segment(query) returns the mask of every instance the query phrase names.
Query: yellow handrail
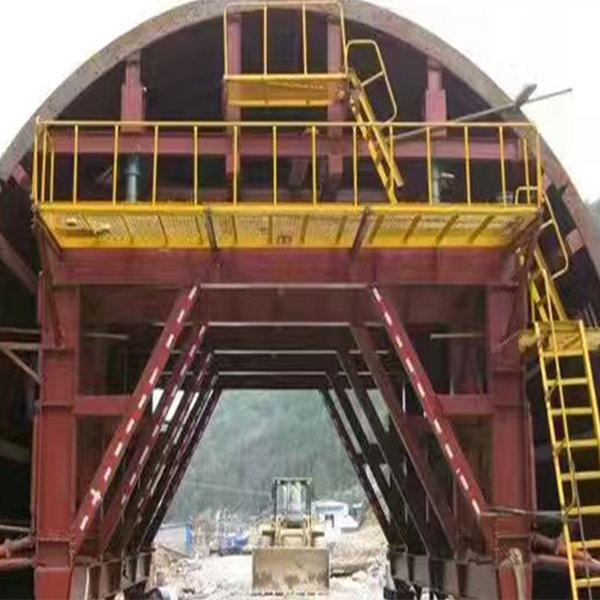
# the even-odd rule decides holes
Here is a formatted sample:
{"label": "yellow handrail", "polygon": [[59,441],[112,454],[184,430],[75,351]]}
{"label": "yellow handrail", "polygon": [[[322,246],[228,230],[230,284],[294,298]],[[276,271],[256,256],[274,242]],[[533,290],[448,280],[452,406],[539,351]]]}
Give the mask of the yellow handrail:
{"label": "yellow handrail", "polygon": [[249,0],[228,3],[224,10],[223,27],[224,49],[224,74],[226,78],[230,76],[242,77],[247,76],[252,77],[256,74],[230,73],[229,66],[229,34],[228,27],[229,19],[232,14],[240,14],[244,12],[262,11],[263,30],[262,35],[263,63],[263,76],[269,76],[268,61],[269,36],[268,27],[268,12],[269,8],[301,10],[302,47],[303,65],[302,72],[289,73],[285,76],[306,76],[310,75],[308,68],[308,53],[307,10],[326,13],[328,8],[332,7],[338,16],[341,30],[342,70],[338,73],[346,75],[347,71],[346,37],[344,12],[342,4],[337,0]]}
{"label": "yellow handrail", "polygon": [[[210,150],[200,151],[199,130],[210,142],[211,134],[219,134],[226,143],[230,143],[233,156],[233,202],[240,202],[239,182],[243,170],[240,159],[245,145],[240,144],[240,135],[249,138],[257,132],[270,136],[271,148],[262,150],[272,162],[273,203],[282,201],[277,173],[281,159],[295,156],[281,153],[282,143],[291,140],[306,140],[306,146],[298,150],[298,157],[308,158],[312,173],[307,187],[313,204],[318,204],[318,158],[326,154],[328,145],[317,143],[317,135],[324,132],[323,141],[329,141],[328,131],[336,130],[336,144],[345,144],[350,159],[352,199],[354,205],[360,205],[359,174],[362,158],[368,156],[367,142],[357,136],[358,124],[353,122],[286,122],[282,121],[260,122],[160,122],[80,121],[38,121],[35,127],[32,178],[32,200],[35,204],[66,200],[54,197],[55,154],[73,155],[73,171],[65,183],[63,173],[56,192],[64,194],[65,184],[70,184],[72,191],[70,202],[77,203],[84,200],[86,185],[80,186],[79,172],[92,143],[104,138],[101,152],[110,157],[112,168],[112,180],[106,201],[115,204],[119,203],[119,165],[121,156],[133,153],[148,155],[150,160],[149,184],[141,188],[149,189],[151,204],[157,204],[159,197],[159,165],[161,153],[168,152],[169,140],[189,140],[189,156],[193,163],[190,175],[190,202],[196,205],[202,202],[200,174],[202,159]],[[515,151],[509,154],[506,141],[509,134],[516,145],[515,131],[522,137],[536,133],[535,125],[527,123],[430,123],[398,122],[369,123],[387,134],[386,152],[391,156],[402,156],[402,145],[420,143],[426,179],[420,183],[414,182],[424,193],[411,201],[433,204],[433,158],[439,143],[460,143],[460,134],[464,137],[465,204],[493,203],[498,206],[509,206],[508,198],[513,197],[516,206],[524,195],[529,199],[535,191],[536,198],[543,198],[538,188],[525,185],[520,170],[511,170],[509,180],[505,163],[508,159],[524,164],[525,184],[528,179],[529,161],[534,161],[536,176],[542,177],[541,155]],[[488,139],[499,138],[501,143],[497,158],[487,160],[499,160],[498,202],[478,197],[478,191],[472,187],[471,176],[473,158],[471,149],[474,139],[481,139],[481,135],[470,135],[472,131],[490,134]],[[398,132],[410,133],[420,127],[423,133],[404,143]],[[444,139],[436,140],[431,132],[440,126],[450,132]]]}

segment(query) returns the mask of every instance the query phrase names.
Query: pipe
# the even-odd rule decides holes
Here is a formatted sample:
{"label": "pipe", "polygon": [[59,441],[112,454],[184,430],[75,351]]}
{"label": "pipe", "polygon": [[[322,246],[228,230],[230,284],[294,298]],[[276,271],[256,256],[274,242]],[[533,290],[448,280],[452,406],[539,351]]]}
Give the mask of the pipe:
{"label": "pipe", "polygon": [[21,570],[35,567],[35,562],[33,558],[22,558],[8,558],[0,560],[0,572]]}
{"label": "pipe", "polygon": [[0,559],[5,558],[11,557],[12,555],[20,553],[26,550],[32,549],[34,546],[34,541],[32,537],[28,536],[23,538],[15,540],[7,540],[2,544],[0,546]]}
{"label": "pipe", "polygon": [[[557,556],[542,554],[536,554],[533,558],[534,564],[550,570],[565,572],[569,570],[568,558],[561,556]],[[575,560],[574,565],[576,573],[581,576],[593,575],[595,576],[600,575],[600,565],[597,561],[585,560]]]}
{"label": "pipe", "polygon": [[[545,554],[567,558],[567,548],[563,538],[551,538],[539,533],[533,533],[531,540],[531,546],[533,551]],[[600,562],[595,560],[584,552],[578,551],[573,551],[573,557],[574,559],[589,563],[596,563],[600,569]]]}
{"label": "pipe", "polygon": [[139,155],[132,155],[129,159],[125,169],[126,193],[126,203],[136,203],[139,199],[140,191],[141,169],[141,163]]}
{"label": "pipe", "polygon": [[27,534],[31,532],[30,527],[24,526],[19,526],[7,524],[0,524],[0,531],[12,533],[20,533]]}

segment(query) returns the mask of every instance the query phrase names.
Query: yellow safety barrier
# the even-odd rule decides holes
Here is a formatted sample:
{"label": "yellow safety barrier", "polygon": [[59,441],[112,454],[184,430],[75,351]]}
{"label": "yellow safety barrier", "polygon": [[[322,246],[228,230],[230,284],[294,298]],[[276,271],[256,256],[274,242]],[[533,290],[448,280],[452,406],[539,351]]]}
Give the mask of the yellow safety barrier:
{"label": "yellow safety barrier", "polygon": [[[223,21],[224,31],[224,82],[227,101],[232,106],[255,107],[295,107],[300,106],[313,107],[326,106],[339,99],[343,95],[348,72],[344,12],[341,3],[335,0],[306,0],[300,1],[288,0],[250,1],[231,2],[225,8]],[[280,73],[271,71],[269,63],[269,11],[274,9],[298,10],[301,15],[302,51],[302,69],[297,72]],[[262,11],[262,73],[231,72],[230,64],[230,25],[233,18],[238,17],[244,13]],[[341,64],[339,69],[328,72],[316,72],[309,69],[308,13],[321,13],[339,21],[341,35],[339,51],[341,56]]]}
{"label": "yellow safety barrier", "polygon": [[[368,219],[365,247],[493,247],[509,245],[537,216],[543,203],[541,155],[527,152],[527,139],[538,135],[533,125],[521,123],[370,123],[385,135],[390,161],[410,160],[413,167],[410,185],[402,189],[406,196],[393,202],[374,172],[374,158],[357,122],[111,122],[37,121],[34,139],[32,200],[61,245],[121,247],[203,247],[208,245],[207,217],[221,247],[350,247],[361,221]],[[350,184],[336,195],[325,195],[320,184],[320,168],[335,151],[346,156],[343,176]],[[460,183],[450,195],[433,191],[439,187],[433,166],[447,147],[464,149],[450,166]],[[474,162],[496,165],[497,180],[486,178],[487,193],[480,192],[478,181],[471,182]],[[136,175],[137,196],[127,199],[125,189],[134,156],[142,163]],[[215,172],[224,169],[208,162],[216,157],[228,159],[230,179],[215,180]],[[303,164],[299,181],[289,186],[289,166],[293,163]],[[173,160],[178,160],[175,187],[167,169]],[[476,149],[474,140],[487,140],[484,152]],[[252,179],[257,169],[261,174],[260,185],[253,185]],[[511,164],[510,177],[506,176],[508,159]],[[505,156],[510,139],[510,157]]]}

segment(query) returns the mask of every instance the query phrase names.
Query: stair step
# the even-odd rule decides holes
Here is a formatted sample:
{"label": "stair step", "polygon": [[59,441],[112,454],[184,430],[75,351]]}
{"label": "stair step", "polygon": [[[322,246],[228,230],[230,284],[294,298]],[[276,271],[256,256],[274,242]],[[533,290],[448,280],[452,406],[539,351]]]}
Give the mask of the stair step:
{"label": "stair step", "polygon": [[[564,414],[569,417],[573,417],[588,416],[593,414],[591,407],[581,407],[579,408],[568,408],[564,410]],[[559,408],[555,409],[551,409],[550,413],[553,417],[557,417],[562,416],[563,410]]]}
{"label": "stair step", "polygon": [[561,480],[565,482],[571,482],[574,476],[576,481],[587,481],[600,480],[600,471],[582,471],[571,474],[573,473],[568,473],[561,475]]}

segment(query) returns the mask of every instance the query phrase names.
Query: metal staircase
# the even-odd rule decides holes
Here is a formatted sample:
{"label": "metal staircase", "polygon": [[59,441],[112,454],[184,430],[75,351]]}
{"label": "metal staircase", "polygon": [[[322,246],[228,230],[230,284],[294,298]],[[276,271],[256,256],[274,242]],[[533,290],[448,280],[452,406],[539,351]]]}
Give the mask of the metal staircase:
{"label": "metal staircase", "polygon": [[[554,282],[569,269],[566,254],[564,267],[552,273],[539,246],[534,255],[535,265],[529,280],[532,319],[537,341],[538,357],[563,526],[563,536],[566,548],[572,593],[574,600],[598,598],[600,591],[600,564],[595,558],[600,550],[600,506],[596,492],[600,483],[600,422],[596,391],[588,344],[588,335],[583,321],[570,319],[565,310]],[[552,221],[552,226],[560,237],[550,205],[546,198],[551,217],[542,228]]]}
{"label": "metal staircase", "polygon": [[[391,203],[397,203],[396,189],[403,185],[403,180],[396,162],[394,154],[394,133],[391,125],[386,133],[385,123],[393,123],[397,116],[397,106],[382,54],[376,42],[372,40],[353,40],[347,43],[346,53],[349,58],[354,48],[372,49],[376,59],[377,69],[375,73],[361,80],[358,74],[354,69],[350,68],[348,73],[349,99],[349,105],[359,129],[361,136],[366,143],[371,158],[381,181]],[[368,90],[369,86],[380,80],[384,80],[392,113],[384,120],[378,118],[369,99]]]}

